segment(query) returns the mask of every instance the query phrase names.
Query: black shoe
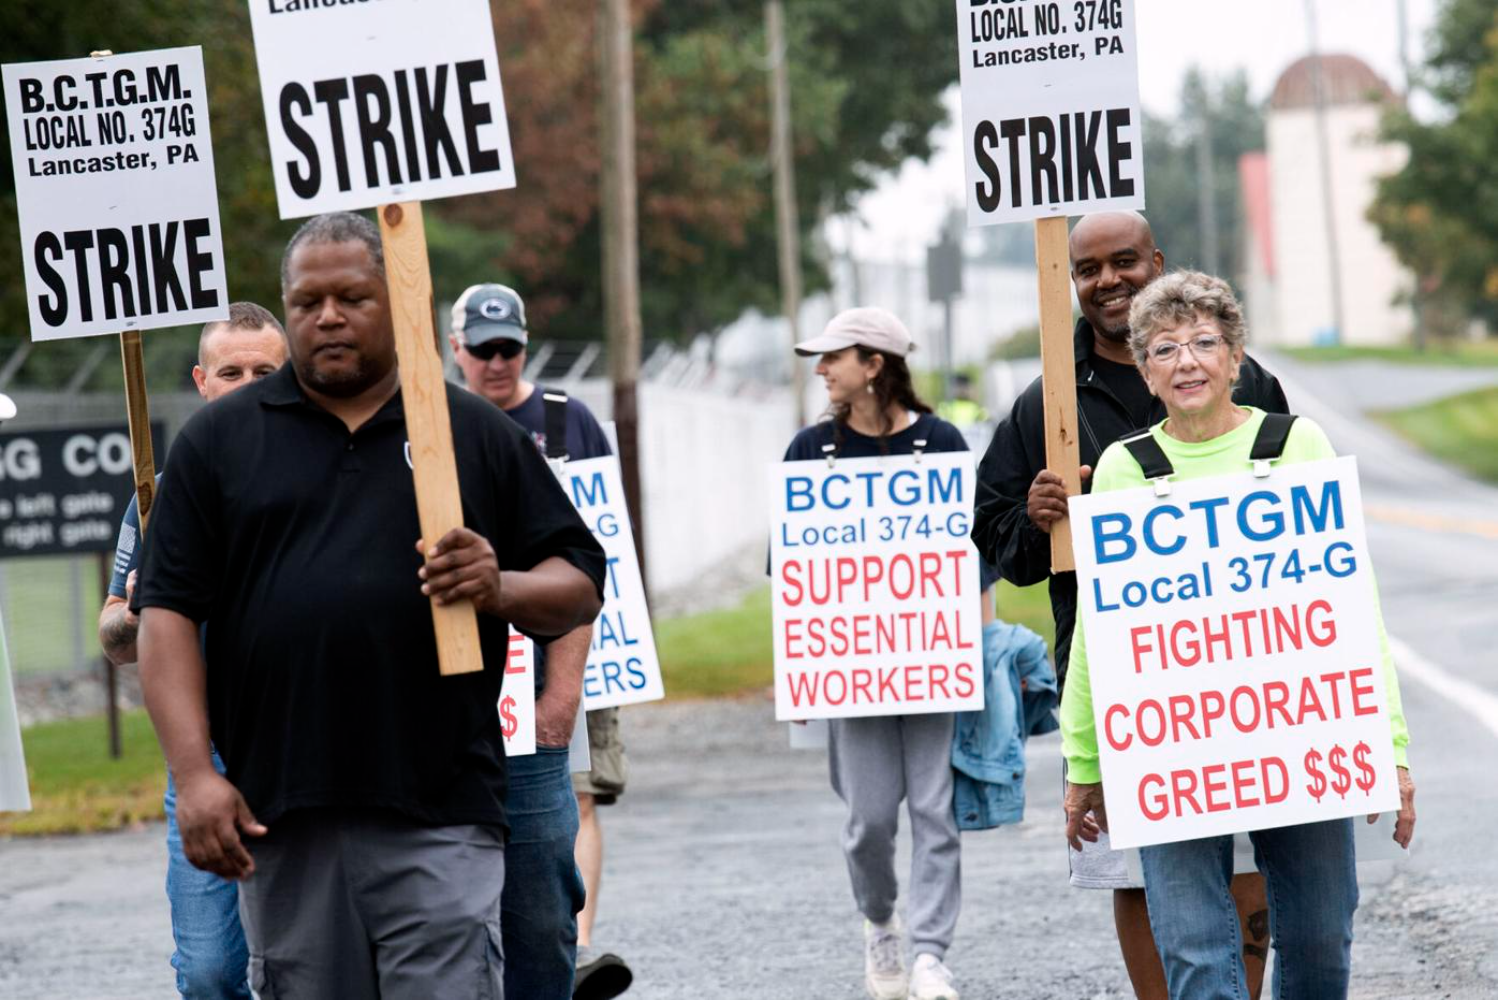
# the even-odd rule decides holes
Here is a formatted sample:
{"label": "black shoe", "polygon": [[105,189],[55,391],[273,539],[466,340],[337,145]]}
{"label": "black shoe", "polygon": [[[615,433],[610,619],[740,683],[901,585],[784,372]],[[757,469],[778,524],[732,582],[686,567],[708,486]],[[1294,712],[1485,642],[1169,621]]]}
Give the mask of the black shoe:
{"label": "black shoe", "polygon": [[573,997],[577,1000],[606,1000],[616,998],[630,987],[633,977],[631,970],[619,956],[608,952],[598,952],[586,947],[579,947],[578,952],[573,987]]}

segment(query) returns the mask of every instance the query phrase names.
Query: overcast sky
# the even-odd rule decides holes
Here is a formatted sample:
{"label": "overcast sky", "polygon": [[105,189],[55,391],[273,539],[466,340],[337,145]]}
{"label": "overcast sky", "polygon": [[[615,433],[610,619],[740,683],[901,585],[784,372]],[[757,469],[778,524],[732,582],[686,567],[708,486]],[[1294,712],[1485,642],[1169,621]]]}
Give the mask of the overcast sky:
{"label": "overcast sky", "polygon": [[[1168,117],[1177,111],[1179,88],[1186,70],[1196,65],[1213,78],[1244,69],[1250,78],[1256,100],[1265,100],[1282,70],[1309,51],[1305,0],[1136,0],[1140,96],[1147,111]],[[866,224],[854,230],[856,252],[861,258],[919,260],[923,248],[934,240],[946,207],[962,203],[964,178],[958,129],[942,129],[938,151],[928,163],[911,162],[862,201],[859,212]],[[1398,19],[1399,0],[1317,0],[1320,51],[1357,55],[1369,63],[1394,89],[1401,88]],[[1439,0],[1407,0],[1410,61],[1420,63]],[[852,228],[842,220],[830,224],[830,241],[842,249]],[[958,89],[948,95],[952,118],[958,119]]]}

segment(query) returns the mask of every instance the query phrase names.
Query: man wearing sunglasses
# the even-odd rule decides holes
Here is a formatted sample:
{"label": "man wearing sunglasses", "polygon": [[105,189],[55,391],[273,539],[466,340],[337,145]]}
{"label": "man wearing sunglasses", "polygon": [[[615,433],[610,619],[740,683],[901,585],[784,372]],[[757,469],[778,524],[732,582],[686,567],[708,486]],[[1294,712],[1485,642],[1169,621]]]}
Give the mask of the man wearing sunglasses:
{"label": "man wearing sunglasses", "polygon": [[[512,760],[506,806],[512,832],[506,849],[509,880],[502,897],[502,930],[506,959],[505,986],[507,999],[609,999],[624,991],[633,977],[618,955],[589,949],[603,853],[595,804],[609,804],[624,790],[625,769],[616,708],[601,709],[587,714],[592,768],[569,778],[567,750],[576,717],[593,625],[585,625],[538,650],[536,664],[537,700],[537,754]],[[602,428],[584,403],[552,390],[542,391],[523,377],[527,356],[528,333],[524,302],[511,287],[490,283],[468,287],[457,299],[452,312],[450,342],[467,389],[489,400],[530,433],[545,457],[581,460],[613,453]]]}

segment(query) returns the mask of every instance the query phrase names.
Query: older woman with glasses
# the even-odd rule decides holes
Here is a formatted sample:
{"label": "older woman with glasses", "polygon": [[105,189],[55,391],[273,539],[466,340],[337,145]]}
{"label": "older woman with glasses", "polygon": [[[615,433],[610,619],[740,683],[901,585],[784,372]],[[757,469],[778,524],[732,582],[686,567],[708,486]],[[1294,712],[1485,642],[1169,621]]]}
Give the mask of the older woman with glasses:
{"label": "older woman with glasses", "polygon": [[[1234,405],[1231,394],[1243,359],[1245,329],[1241,308],[1225,281],[1201,273],[1181,272],[1160,277],[1135,297],[1130,310],[1130,350],[1152,393],[1162,399],[1169,417],[1149,431],[1181,480],[1247,471],[1250,451],[1267,414],[1256,408]],[[1344,999],[1348,988],[1353,917],[1357,902],[1353,822],[1350,818],[1261,830],[1251,834],[1259,870],[1266,876],[1276,963],[1272,990],[1278,999]],[[1229,889],[1232,866],[1231,835],[1144,847],[1141,854],[1151,924],[1173,999],[1237,999],[1246,997],[1240,925]],[[1095,838],[1087,813],[1107,828],[1083,623],[1076,628],[1061,713],[1064,752],[1068,761],[1067,834],[1072,846]],[[1382,663],[1402,806],[1392,838],[1406,849],[1414,828],[1413,787],[1407,767],[1408,733],[1385,633],[1380,633]],[[1148,486],[1140,465],[1120,442],[1100,456],[1092,493]],[[1298,418],[1288,432],[1280,462],[1287,465],[1335,456],[1324,433],[1310,419]]]}

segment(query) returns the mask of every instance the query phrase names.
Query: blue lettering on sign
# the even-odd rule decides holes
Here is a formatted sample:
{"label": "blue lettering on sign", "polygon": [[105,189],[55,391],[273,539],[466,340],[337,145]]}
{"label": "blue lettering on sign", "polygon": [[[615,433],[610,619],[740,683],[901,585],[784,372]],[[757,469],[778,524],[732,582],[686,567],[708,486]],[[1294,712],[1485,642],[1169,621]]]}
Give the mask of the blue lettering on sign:
{"label": "blue lettering on sign", "polygon": [[1269,491],[1259,491],[1250,493],[1242,499],[1237,508],[1237,522],[1242,535],[1249,539],[1260,542],[1270,540],[1283,534],[1285,524],[1283,516],[1279,511],[1264,512],[1261,517],[1261,525],[1264,529],[1254,530],[1249,520],[1249,512],[1254,502],[1265,502],[1275,506],[1279,501],[1278,496]]}
{"label": "blue lettering on sign", "polygon": [[832,473],[824,477],[816,489],[812,478],[801,476],[785,477],[786,508],[788,512],[806,512],[818,505],[834,511],[846,509],[854,502],[862,502],[867,507],[875,507],[879,493],[878,482],[884,482],[886,499],[898,506],[911,506],[923,504],[965,504],[962,469],[955,467],[946,469],[927,469],[926,476],[915,470],[857,472],[853,477],[860,485],[852,490],[852,477],[841,473]]}
{"label": "blue lettering on sign", "polygon": [[1344,528],[1343,512],[1339,481],[1331,480],[1322,485],[1319,507],[1315,509],[1307,486],[1295,485],[1290,492],[1296,533],[1305,534],[1305,514],[1307,513],[1312,532],[1324,532],[1332,515],[1336,531]]}
{"label": "blue lettering on sign", "polygon": [[1154,523],[1160,516],[1169,515],[1176,520],[1182,518],[1183,512],[1174,505],[1161,505],[1149,511],[1144,519],[1143,526],[1144,541],[1149,549],[1158,555],[1170,555],[1182,550],[1186,542],[1186,537],[1180,533],[1169,545],[1160,544],[1154,532]]}
{"label": "blue lettering on sign", "polygon": [[[1092,534],[1095,546],[1097,564],[1103,564],[1130,559],[1135,554],[1136,544],[1131,535],[1131,520],[1125,513],[1106,513],[1092,517]],[[1113,552],[1108,552],[1107,545],[1118,542],[1122,546]],[[1110,524],[1114,524],[1115,529],[1108,529]]]}
{"label": "blue lettering on sign", "polygon": [[618,693],[628,693],[645,689],[648,681],[640,659],[633,656],[622,661],[608,660],[587,664],[583,689],[585,697],[593,698]]}
{"label": "blue lettering on sign", "polygon": [[930,498],[935,503],[952,502],[963,503],[963,485],[960,468],[956,467],[944,472],[932,468],[929,472]]}
{"label": "blue lettering on sign", "polygon": [[1229,504],[1229,498],[1225,496],[1195,501],[1189,504],[1190,509],[1203,511],[1205,513],[1207,544],[1210,548],[1220,547],[1217,520],[1215,510],[1222,506]]}
{"label": "blue lettering on sign", "polygon": [[571,490],[575,507],[582,508],[586,506],[602,505],[608,503],[608,497],[602,472],[596,472],[591,475],[587,484],[584,479],[576,475],[571,475]]}
{"label": "blue lettering on sign", "polygon": [[800,476],[787,478],[785,482],[787,508],[789,512],[797,512],[806,511],[812,508],[814,503],[812,491],[812,479]]}

